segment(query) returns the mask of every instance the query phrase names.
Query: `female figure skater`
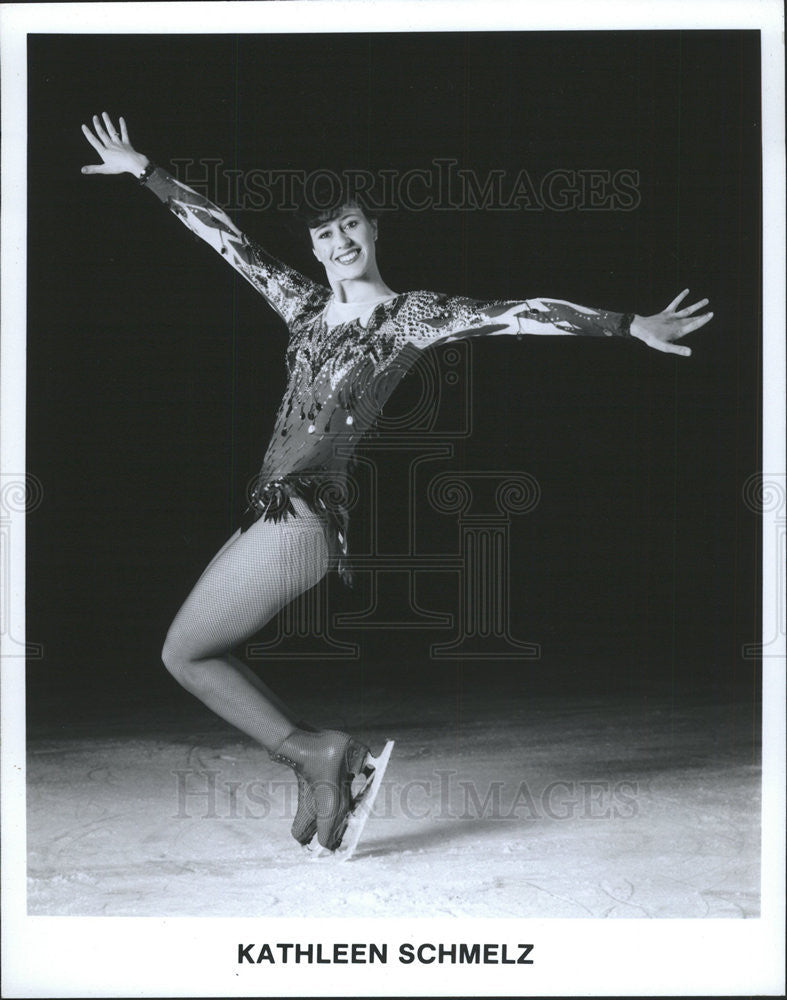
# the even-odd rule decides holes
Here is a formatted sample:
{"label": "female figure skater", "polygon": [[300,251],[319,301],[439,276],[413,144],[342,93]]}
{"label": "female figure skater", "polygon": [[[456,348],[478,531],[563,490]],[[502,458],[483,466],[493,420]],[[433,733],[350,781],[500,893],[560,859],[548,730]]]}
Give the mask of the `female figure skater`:
{"label": "female figure skater", "polygon": [[275,760],[291,766],[298,776],[299,798],[292,834],[303,845],[316,839],[325,849],[351,851],[379,786],[391,743],[377,761],[363,744],[344,732],[316,731],[302,721],[232,652],[296,597],[316,584],[332,566],[349,584],[346,491],[348,465],[354,448],[421,349],[469,336],[541,334],[636,338],[658,350],[687,356],[692,352],[674,342],[710,321],[712,312],[699,313],[708,299],[680,309],[686,289],[660,313],[647,317],[584,307],[553,299],[483,302],[426,291],[394,293],[381,277],[376,260],[377,222],[352,198],[308,219],[314,256],[324,266],[328,288],[279,263],[239,230],[220,208],[178,181],[133,148],[122,116],[117,129],[106,111],[81,129],[103,162],[81,168],[84,174],[133,174],[189,228],[220,253],[258,290],[288,326],[287,386],[261,470],[239,527],[208,565],[171,624],[162,653],[164,664],[176,679],[217,714],[260,743]]}

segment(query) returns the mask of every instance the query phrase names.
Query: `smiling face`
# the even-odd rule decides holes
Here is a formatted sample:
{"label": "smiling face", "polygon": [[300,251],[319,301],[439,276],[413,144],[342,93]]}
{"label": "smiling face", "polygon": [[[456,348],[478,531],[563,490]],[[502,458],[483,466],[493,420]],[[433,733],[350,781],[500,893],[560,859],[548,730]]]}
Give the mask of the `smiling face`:
{"label": "smiling face", "polygon": [[376,262],[375,243],[377,232],[377,220],[369,220],[357,205],[344,205],[334,218],[310,228],[314,256],[324,265],[329,280],[343,281],[362,278],[374,278],[378,275]]}

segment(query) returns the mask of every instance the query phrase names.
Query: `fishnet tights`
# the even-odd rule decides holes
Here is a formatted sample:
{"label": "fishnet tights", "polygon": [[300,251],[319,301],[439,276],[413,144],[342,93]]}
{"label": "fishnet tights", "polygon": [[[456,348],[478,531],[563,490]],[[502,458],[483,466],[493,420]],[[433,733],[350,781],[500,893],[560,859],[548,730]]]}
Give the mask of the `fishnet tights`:
{"label": "fishnet tights", "polygon": [[330,557],[322,522],[297,495],[292,500],[297,516],[278,523],[260,519],[246,531],[234,534],[211,561],[171,623],[162,654],[164,664],[177,681],[221,717],[260,743],[272,754],[298,726],[290,710],[231,650],[255,634],[282,608],[318,582],[329,569]]}

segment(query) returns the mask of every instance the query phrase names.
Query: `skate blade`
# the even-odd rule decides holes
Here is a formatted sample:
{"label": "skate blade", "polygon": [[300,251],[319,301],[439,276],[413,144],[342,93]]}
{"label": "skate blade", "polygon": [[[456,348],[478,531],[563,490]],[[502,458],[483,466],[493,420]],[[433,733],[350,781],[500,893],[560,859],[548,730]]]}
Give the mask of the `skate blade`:
{"label": "skate blade", "polygon": [[351,809],[341,843],[334,851],[329,850],[321,845],[316,833],[308,844],[303,847],[310,861],[332,857],[345,861],[351,859],[370,814],[381,785],[394,745],[394,741],[387,741],[378,758],[368,754],[356,778],[363,778],[365,783],[355,792]]}
{"label": "skate blade", "polygon": [[394,741],[387,741],[378,758],[368,755],[362,771],[369,778],[356,799],[341,843],[334,853],[339,860],[346,861],[352,857],[371,813],[385,774],[394,745]]}

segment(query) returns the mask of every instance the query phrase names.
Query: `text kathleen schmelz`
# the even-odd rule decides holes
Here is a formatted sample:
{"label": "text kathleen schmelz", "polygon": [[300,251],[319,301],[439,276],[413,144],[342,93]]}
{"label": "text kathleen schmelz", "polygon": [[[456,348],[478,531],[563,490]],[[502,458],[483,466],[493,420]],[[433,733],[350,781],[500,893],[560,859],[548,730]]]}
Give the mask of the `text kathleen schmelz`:
{"label": "text kathleen schmelz", "polygon": [[[361,943],[290,943],[238,944],[237,964],[386,964],[389,960],[389,944]],[[532,944],[478,943],[405,943],[398,945],[394,959],[401,964],[479,964],[533,965],[530,955],[534,948]]]}

